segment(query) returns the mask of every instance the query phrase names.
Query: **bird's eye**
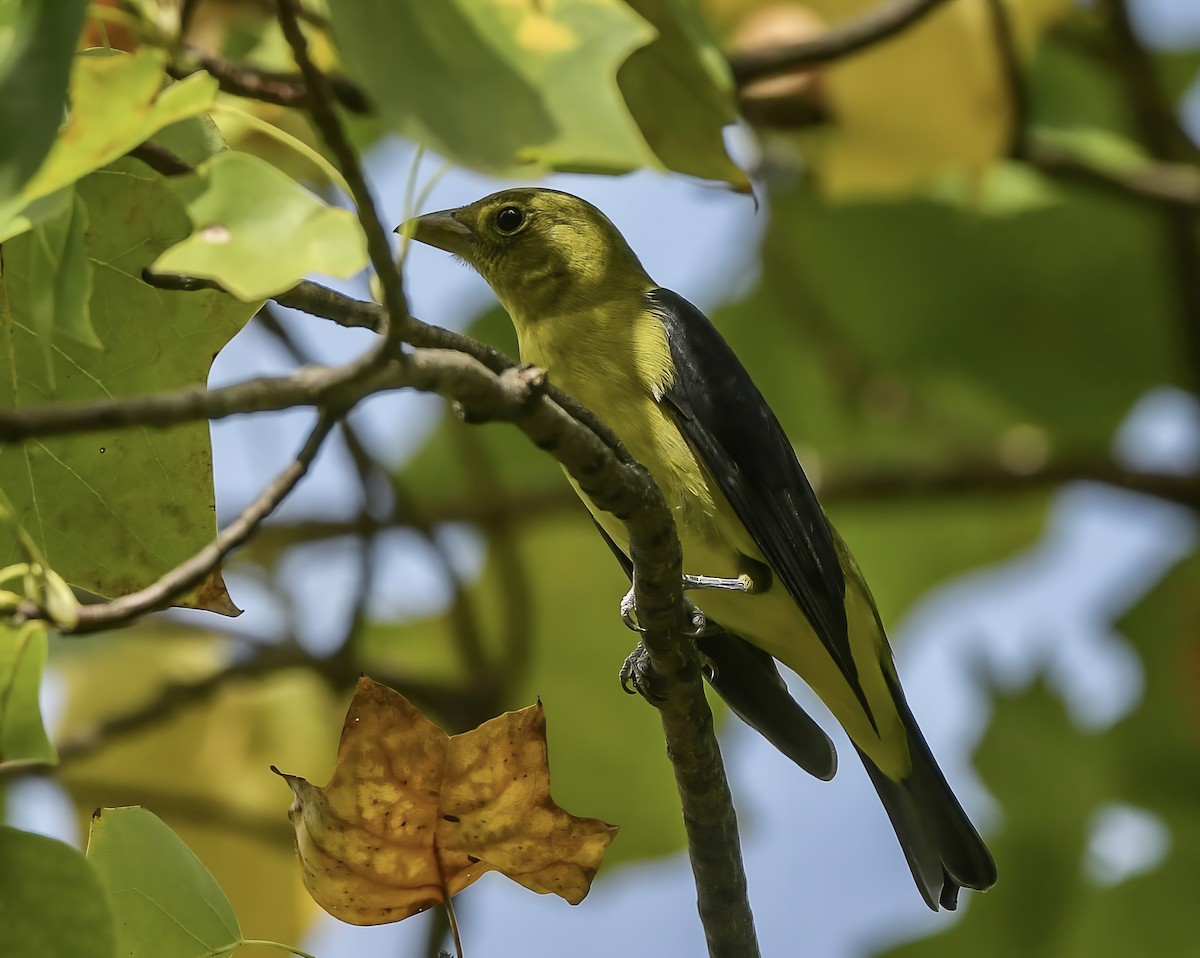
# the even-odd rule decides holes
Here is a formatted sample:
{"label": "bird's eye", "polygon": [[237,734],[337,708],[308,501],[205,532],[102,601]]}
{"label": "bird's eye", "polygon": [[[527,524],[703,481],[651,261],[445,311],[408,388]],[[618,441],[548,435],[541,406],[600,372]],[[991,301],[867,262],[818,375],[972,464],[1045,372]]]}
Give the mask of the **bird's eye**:
{"label": "bird's eye", "polygon": [[495,217],[495,223],[499,232],[506,235],[514,233],[522,226],[525,220],[525,215],[521,210],[513,206],[506,206],[499,210]]}

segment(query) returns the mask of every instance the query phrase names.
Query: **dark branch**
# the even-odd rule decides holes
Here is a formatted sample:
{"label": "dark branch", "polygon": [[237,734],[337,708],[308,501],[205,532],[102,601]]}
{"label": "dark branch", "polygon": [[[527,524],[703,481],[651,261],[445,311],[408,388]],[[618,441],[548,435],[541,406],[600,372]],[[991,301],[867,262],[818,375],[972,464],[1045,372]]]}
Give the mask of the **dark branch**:
{"label": "dark branch", "polygon": [[169,150],[151,141],[147,140],[130,151],[129,155],[141,161],[162,175],[168,177],[188,174],[194,172],[194,168]]}
{"label": "dark branch", "polygon": [[808,67],[844,58],[868,48],[901,32],[934,11],[949,0],[885,0],[880,5],[846,22],[833,27],[815,39],[764,50],[751,51],[729,55],[728,60],[734,79],[739,86],[798,68]]}
{"label": "dark branch", "polygon": [[[298,74],[260,70],[210,54],[189,44],[185,49],[188,58],[196,64],[196,68],[173,65],[168,70],[175,79],[182,79],[201,70],[213,76],[223,92],[259,101],[287,107],[304,108],[309,106],[308,86]],[[328,78],[332,95],[343,108],[358,115],[371,113],[371,106],[364,92],[346,76],[332,75]]]}
{"label": "dark branch", "polygon": [[381,285],[383,303],[387,311],[388,321],[375,355],[380,363],[394,355],[398,346],[406,337],[409,312],[399,268],[394,260],[387,231],[383,228],[356,151],[348,139],[334,105],[334,95],[328,79],[315,65],[309,55],[307,41],[297,18],[298,0],[277,0],[279,23],[308,89],[307,107],[314,123],[333,155],[349,187],[366,239],[370,260]]}

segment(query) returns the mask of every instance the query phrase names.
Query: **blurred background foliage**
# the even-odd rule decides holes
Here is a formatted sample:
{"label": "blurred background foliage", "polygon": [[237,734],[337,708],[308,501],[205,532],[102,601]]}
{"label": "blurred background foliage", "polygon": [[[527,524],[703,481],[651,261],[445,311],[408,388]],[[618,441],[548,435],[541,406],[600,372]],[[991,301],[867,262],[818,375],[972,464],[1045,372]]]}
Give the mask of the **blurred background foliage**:
{"label": "blurred background foliage", "polygon": [[[304,5],[306,31],[362,151],[404,135],[453,163],[500,177],[652,169],[712,180],[755,196],[765,222],[742,284],[709,311],[773,405],[892,624],[939,583],[1026,551],[1044,532],[1049,499],[1068,481],[1094,479],[1195,508],[1200,491],[1191,477],[1134,471],[1111,452],[1116,427],[1151,388],[1200,386],[1200,152],[1182,117],[1200,65],[1200,36],[1163,51],[1139,38],[1137,0],[950,0],[894,36],[850,56],[827,55],[767,74],[761,63],[781,47],[827,40],[873,0],[565,0],[546,4],[459,0],[427,4],[332,0]],[[2,734],[4,784],[52,774],[84,822],[97,805],[145,804],[163,816],[214,874],[253,936],[300,942],[315,918],[292,858],[286,789],[264,770],[272,762],[318,782],[328,773],[351,686],[361,671],[400,690],[454,732],[542,695],[547,701],[555,797],[564,807],[622,825],[609,862],[645,860],[683,847],[674,788],[654,712],[620,696],[615,671],[631,642],[614,615],[624,579],[552,462],[505,426],[470,427],[442,408],[426,438],[403,460],[380,449],[352,418],[341,434],[345,497],[335,514],[277,516],[223,571],[243,585],[232,601],[275,609],[275,628],[262,635],[227,619],[161,616],[113,633],[51,642],[51,720],[60,767],[33,771]],[[298,228],[311,214],[353,231],[337,206],[336,176],[302,109],[290,53],[266,0],[100,0],[47,27],[34,2],[0,0],[0,226],[5,268],[0,371],[0,407],[158,391],[202,380],[211,356],[250,321],[296,364],[316,360],[294,319],[220,293],[161,293],[137,279],[167,249],[171,266],[262,297],[243,250],[196,249],[203,207],[245,211],[268,180],[215,174],[228,146],[294,177],[244,223],[251,238],[270,237],[274,290],[311,273],[354,274],[363,255]],[[961,921],[892,954],[1067,955],[1200,954],[1188,927],[1200,861],[1200,654],[1195,559],[1189,557],[1118,623],[1144,673],[1142,699],[1110,728],[1081,728],[1048,683],[996,690],[976,765],[1000,812],[991,840],[1003,878]],[[110,598],[152,581],[214,534],[212,457],[203,428],[115,432],[0,447],[0,486],[49,565],[80,590]],[[1155,816],[1170,838],[1154,868],[1113,884],[1086,867],[1094,816],[1117,804]],[[315,638],[296,610],[296,569],[352,555],[353,576],[310,574],[302,588],[327,593],[344,621]],[[399,542],[431,586],[428,602],[388,605],[385,553]],[[113,62],[75,56],[71,84],[73,141],[51,148],[69,65],[66,49],[109,48]],[[508,319],[489,308],[467,330],[515,355]],[[201,169],[169,178],[139,150],[148,140]],[[28,689],[39,677],[0,658],[0,690]],[[187,604],[231,612],[219,575]],[[0,566],[21,559],[17,534],[1,525]],[[16,110],[17,81],[35,79],[38,93]],[[219,80],[220,92],[183,79],[203,70]]]}

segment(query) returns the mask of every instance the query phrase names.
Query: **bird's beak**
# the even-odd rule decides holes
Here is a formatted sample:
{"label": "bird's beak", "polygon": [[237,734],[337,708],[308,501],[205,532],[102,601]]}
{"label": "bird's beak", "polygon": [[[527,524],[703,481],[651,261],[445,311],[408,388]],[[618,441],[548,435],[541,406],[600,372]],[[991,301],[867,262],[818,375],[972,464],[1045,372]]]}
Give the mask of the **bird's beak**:
{"label": "bird's beak", "polygon": [[408,220],[397,227],[395,231],[403,236],[457,255],[469,261],[475,236],[471,230],[456,217],[456,210],[447,210],[427,214]]}

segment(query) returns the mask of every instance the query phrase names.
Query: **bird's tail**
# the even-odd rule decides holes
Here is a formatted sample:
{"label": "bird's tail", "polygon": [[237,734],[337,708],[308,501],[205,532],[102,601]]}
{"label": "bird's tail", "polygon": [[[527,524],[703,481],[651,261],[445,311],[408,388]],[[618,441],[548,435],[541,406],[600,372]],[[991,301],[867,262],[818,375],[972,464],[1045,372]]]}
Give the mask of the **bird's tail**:
{"label": "bird's tail", "polygon": [[994,885],[998,874],[993,858],[948,785],[906,702],[898,683],[889,677],[889,683],[907,733],[912,768],[910,774],[900,781],[892,781],[859,749],[860,755],[895,830],[917,885],[927,904],[935,911],[940,906],[949,910],[956,909],[959,889],[963,887],[984,891]]}

